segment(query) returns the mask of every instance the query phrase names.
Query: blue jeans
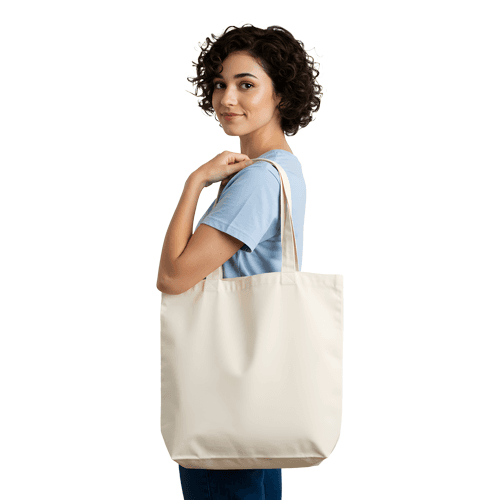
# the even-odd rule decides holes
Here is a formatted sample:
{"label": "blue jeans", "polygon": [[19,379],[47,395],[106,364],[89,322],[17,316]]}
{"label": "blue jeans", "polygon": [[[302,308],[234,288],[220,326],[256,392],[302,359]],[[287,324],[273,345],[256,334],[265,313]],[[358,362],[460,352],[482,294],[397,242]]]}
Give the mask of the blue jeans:
{"label": "blue jeans", "polygon": [[179,465],[180,477],[184,500],[282,500],[282,478],[281,469],[255,469],[233,470],[222,470],[188,469]]}

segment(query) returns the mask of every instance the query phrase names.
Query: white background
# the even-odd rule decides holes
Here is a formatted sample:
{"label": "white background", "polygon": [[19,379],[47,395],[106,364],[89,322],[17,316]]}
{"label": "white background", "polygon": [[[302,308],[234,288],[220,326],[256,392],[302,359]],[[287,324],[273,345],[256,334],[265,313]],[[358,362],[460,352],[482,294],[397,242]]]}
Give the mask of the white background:
{"label": "white background", "polygon": [[[226,136],[214,118],[203,114],[188,78],[196,75],[194,66],[205,38],[220,34],[230,25],[283,26],[299,39],[317,63],[324,95],[314,121],[287,141],[302,164],[307,190],[302,271],[344,275],[344,336],[343,419],[340,439],[331,456],[318,467],[283,470],[283,499],[499,499],[499,301],[500,45],[498,3],[491,1],[354,1],[338,3],[203,2],[115,1],[14,1],[1,2],[0,14],[1,305],[0,379],[1,383],[0,443],[1,465],[0,497],[7,499],[182,499],[178,465],[170,458],[160,433],[160,293],[155,286],[164,236],[189,174],[224,150],[239,152],[239,138]],[[218,182],[201,192],[195,224],[218,193]]]}

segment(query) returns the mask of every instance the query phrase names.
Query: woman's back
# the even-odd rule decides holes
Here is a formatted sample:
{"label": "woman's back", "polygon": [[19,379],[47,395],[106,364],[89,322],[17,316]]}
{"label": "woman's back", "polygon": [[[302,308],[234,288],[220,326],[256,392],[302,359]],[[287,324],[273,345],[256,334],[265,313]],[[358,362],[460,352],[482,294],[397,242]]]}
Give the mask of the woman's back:
{"label": "woman's back", "polygon": [[[231,235],[244,243],[241,249],[223,264],[224,278],[247,276],[264,273],[281,271],[282,256],[280,210],[280,177],[276,168],[270,162],[262,161],[244,168],[233,177],[224,188],[216,205],[214,200],[198,223],[196,228],[203,223]],[[292,213],[300,271],[302,266],[303,240],[303,232],[305,216],[306,188],[301,166],[297,157],[288,151],[280,149],[273,149],[259,156],[277,162],[285,171],[289,180],[292,197]]]}

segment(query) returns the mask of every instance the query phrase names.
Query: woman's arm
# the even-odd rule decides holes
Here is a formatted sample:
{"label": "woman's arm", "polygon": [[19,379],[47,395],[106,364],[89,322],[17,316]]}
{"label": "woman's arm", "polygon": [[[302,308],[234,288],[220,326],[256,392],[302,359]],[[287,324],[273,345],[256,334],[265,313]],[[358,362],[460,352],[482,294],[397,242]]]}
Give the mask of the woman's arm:
{"label": "woman's arm", "polygon": [[192,235],[194,218],[195,213],[200,194],[204,187],[204,183],[195,170],[188,178],[185,183],[183,192],[168,228],[164,241],[161,256],[157,281],[157,289],[164,289],[169,279],[174,273],[175,267],[175,263],[186,247]]}
{"label": "woman's arm", "polygon": [[185,183],[184,189],[167,231],[164,241],[160,262],[157,283],[157,289],[168,294],[179,294],[189,289],[204,278],[214,271],[230,258],[243,246],[243,242],[224,232],[204,224],[200,225],[193,235],[193,224],[195,212],[202,189],[215,182],[221,182],[220,194],[222,189],[235,174],[253,162],[246,155],[225,151],[206,163],[190,174]]}
{"label": "woman's arm", "polygon": [[177,295],[185,292],[222,265],[229,259],[243,246],[243,242],[228,234],[205,224],[201,224],[192,235],[193,220],[199,196],[206,181],[193,174],[187,180],[180,200],[166,234],[163,246],[157,282],[157,289],[164,293],[172,295]]}

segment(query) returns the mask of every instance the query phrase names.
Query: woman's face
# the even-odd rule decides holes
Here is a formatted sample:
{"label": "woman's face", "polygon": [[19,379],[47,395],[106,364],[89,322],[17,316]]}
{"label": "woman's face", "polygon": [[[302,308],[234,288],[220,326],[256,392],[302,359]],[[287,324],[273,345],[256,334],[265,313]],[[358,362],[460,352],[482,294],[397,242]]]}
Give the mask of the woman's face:
{"label": "woman's face", "polygon": [[[279,112],[277,108],[280,98],[273,95],[272,81],[255,59],[244,51],[230,53],[222,63],[223,69],[221,76],[214,79],[214,89],[212,99],[212,105],[226,134],[233,136],[246,136],[260,130],[256,135],[274,133],[277,126],[281,132]],[[225,118],[224,113],[234,113],[238,115],[229,119]],[[246,76],[235,77],[246,72]]]}

